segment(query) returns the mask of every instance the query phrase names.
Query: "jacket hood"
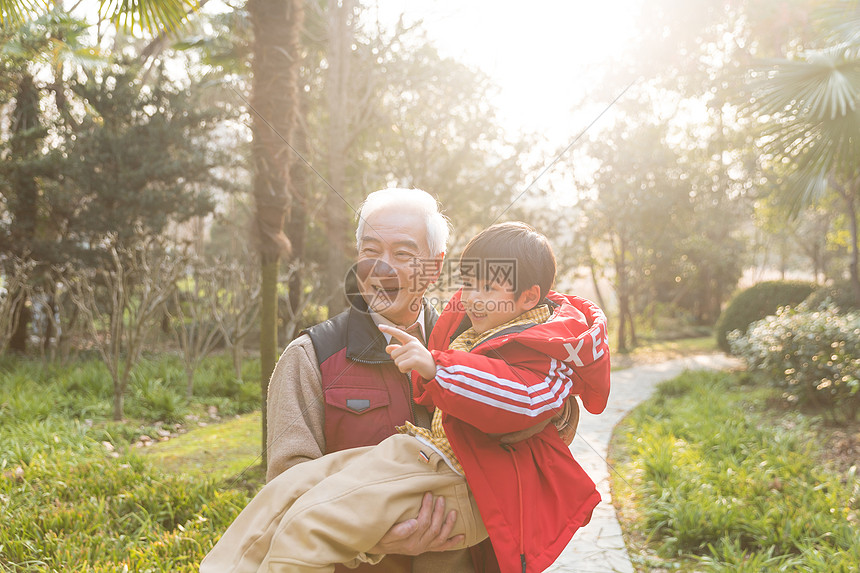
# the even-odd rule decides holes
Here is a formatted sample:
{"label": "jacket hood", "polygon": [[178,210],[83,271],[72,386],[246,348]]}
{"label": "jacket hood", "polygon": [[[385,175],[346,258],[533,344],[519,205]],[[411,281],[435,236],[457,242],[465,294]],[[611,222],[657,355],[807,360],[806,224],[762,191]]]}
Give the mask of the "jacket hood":
{"label": "jacket hood", "polygon": [[[591,414],[599,414],[605,409],[610,390],[610,364],[606,317],[602,310],[593,302],[581,297],[549,291],[546,298],[550,304],[552,315],[547,322],[510,332],[504,331],[481,345],[489,348],[501,346],[515,336],[517,343],[536,350],[568,365],[583,384],[576,389],[584,406]],[[452,322],[460,326],[455,333],[465,330],[462,323],[468,321],[461,299],[462,288],[446,303],[445,312],[453,313]]]}

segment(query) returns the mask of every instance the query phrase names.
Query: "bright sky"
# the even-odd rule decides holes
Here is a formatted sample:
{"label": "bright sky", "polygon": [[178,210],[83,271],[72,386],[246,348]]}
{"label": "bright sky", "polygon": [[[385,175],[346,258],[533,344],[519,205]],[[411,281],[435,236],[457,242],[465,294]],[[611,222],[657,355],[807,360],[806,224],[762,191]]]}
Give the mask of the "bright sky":
{"label": "bright sky", "polygon": [[[378,0],[379,20],[393,23],[402,12],[407,23],[422,20],[429,37],[435,43],[441,54],[480,68],[493,78],[502,91],[495,103],[504,126],[514,130],[521,128],[544,134],[554,148],[565,144],[581,131],[608,102],[588,96],[597,91],[594,81],[607,58],[622,51],[635,30],[634,14],[640,0],[532,0],[528,2],[508,0],[440,0],[419,2],[402,0]],[[585,98],[591,104],[598,106],[578,115],[573,107]]]}

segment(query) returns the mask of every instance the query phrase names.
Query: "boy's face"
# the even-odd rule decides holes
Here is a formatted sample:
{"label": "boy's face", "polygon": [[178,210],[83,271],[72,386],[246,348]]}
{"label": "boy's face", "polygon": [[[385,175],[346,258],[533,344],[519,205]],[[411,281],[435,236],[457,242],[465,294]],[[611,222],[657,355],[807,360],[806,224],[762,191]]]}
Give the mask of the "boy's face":
{"label": "boy's face", "polygon": [[513,285],[509,281],[497,280],[484,280],[464,279],[461,300],[474,329],[477,333],[482,334],[513,319],[534,307],[535,301],[528,296],[528,290],[521,293],[519,297],[515,297]]}

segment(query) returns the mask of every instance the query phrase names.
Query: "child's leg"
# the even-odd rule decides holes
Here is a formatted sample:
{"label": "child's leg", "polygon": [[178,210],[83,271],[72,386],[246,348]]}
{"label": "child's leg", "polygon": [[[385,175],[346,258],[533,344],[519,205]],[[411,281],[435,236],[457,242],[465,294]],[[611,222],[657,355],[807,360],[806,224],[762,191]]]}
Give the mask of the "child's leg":
{"label": "child's leg", "polygon": [[298,497],[322,481],[329,475],[339,471],[373,447],[369,446],[336,452],[292,467],[264,486],[234,521],[211,551],[205,557],[200,566],[201,573],[255,573],[268,552],[271,541],[283,515]]}
{"label": "child's leg", "polygon": [[[457,521],[452,535],[465,534],[464,547],[476,544],[486,538],[487,534],[464,478],[451,470],[441,458],[410,435],[394,435],[353,461],[341,471],[328,477],[299,498],[284,514],[260,570],[272,572],[307,572],[332,571],[331,564],[340,563],[356,564],[369,559],[367,553],[395,523],[416,517],[424,492],[431,491],[446,498],[446,508],[458,510]],[[421,452],[427,454],[429,459],[422,457]]]}

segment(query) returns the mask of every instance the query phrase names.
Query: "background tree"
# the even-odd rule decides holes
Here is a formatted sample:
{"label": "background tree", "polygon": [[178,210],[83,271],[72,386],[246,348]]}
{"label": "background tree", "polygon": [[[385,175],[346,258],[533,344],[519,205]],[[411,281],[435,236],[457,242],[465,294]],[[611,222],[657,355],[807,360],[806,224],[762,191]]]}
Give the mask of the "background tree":
{"label": "background tree", "polygon": [[161,235],[171,225],[209,214],[215,208],[214,193],[217,188],[229,190],[231,186],[217,175],[219,167],[230,162],[229,157],[213,147],[213,132],[223,117],[218,110],[199,110],[189,90],[177,87],[157,73],[152,86],[142,86],[138,78],[138,64],[119,62],[107,69],[88,74],[71,89],[89,108],[66,151],[67,160],[51,201],[62,216],[68,258],[86,261],[109,233],[115,233],[119,245],[131,246],[145,237]]}
{"label": "background tree", "polygon": [[283,230],[290,204],[289,185],[289,170],[293,155],[290,144],[299,108],[298,99],[299,34],[303,18],[303,3],[299,0],[249,0],[248,11],[253,25],[254,41],[252,68],[253,78],[250,106],[253,112],[252,121],[253,192],[255,200],[255,222],[261,265],[261,335],[260,340],[262,411],[262,465],[266,466],[266,397],[268,382],[278,356],[277,323],[277,291],[280,258],[290,252],[289,240]]}
{"label": "background tree", "polygon": [[637,344],[634,316],[637,312],[636,300],[646,286],[649,259],[663,255],[664,251],[657,245],[672,242],[680,203],[676,200],[682,190],[667,173],[678,160],[665,142],[664,127],[656,125],[621,125],[616,127],[617,136],[613,138],[602,138],[589,144],[589,153],[601,163],[594,173],[595,196],[587,215],[590,227],[600,230],[589,234],[599,237],[608,244],[610,260],[613,270],[613,285],[618,305],[618,321],[615,330],[618,337],[617,348],[622,352],[628,351]]}
{"label": "background tree", "polygon": [[782,202],[790,214],[795,215],[804,207],[818,203],[831,192],[840,198],[841,213],[847,220],[851,238],[849,272],[856,298],[860,301],[860,245],[858,234],[857,210],[860,199],[860,146],[857,136],[860,131],[860,40],[856,32],[860,24],[860,7],[855,3],[841,3],[829,14],[830,22],[838,17],[837,35],[829,39],[831,45],[817,50],[805,50],[794,59],[784,59],[773,64],[766,70],[764,80],[753,80],[755,90],[751,108],[763,127],[763,136],[768,154],[764,159],[766,164],[785,164],[793,167],[783,188]]}
{"label": "background tree", "polygon": [[155,323],[164,311],[164,305],[169,299],[185,269],[185,261],[171,255],[163,243],[150,237],[130,246],[123,246],[116,234],[107,238],[107,256],[103,263],[94,269],[75,271],[68,269],[61,273],[76,305],[84,317],[91,339],[110,374],[113,384],[113,420],[122,420],[124,412],[124,399],[132,370],[138,362]]}
{"label": "background tree", "polygon": [[[52,206],[45,196],[44,187],[60,169],[55,145],[45,143],[48,137],[56,134],[64,119],[69,119],[63,71],[65,63],[71,61],[79,68],[81,63],[92,60],[93,52],[80,42],[87,25],[70,17],[59,9],[53,9],[33,20],[0,29],[0,105],[12,101],[9,116],[10,134],[0,142],[0,155],[5,159],[0,165],[0,188],[8,223],[0,228],[0,245],[6,252],[20,254],[27,252],[36,260],[47,264],[30,277],[33,282],[28,289],[39,283],[51,297],[51,284],[42,280],[46,266],[50,266],[57,238],[52,221]],[[30,302],[26,296],[18,298],[18,306],[13,310],[18,317],[10,345],[14,351],[26,353],[30,318]]]}
{"label": "background tree", "polygon": [[242,381],[242,367],[245,341],[258,325],[260,306],[260,292],[259,269],[244,264],[235,260],[229,261],[225,260],[216,266],[217,270],[216,278],[218,287],[209,298],[209,306],[210,317],[216,322],[223,341],[230,351],[236,381]]}
{"label": "background tree", "polygon": [[230,196],[226,212],[215,217],[210,230],[210,237],[204,248],[206,265],[216,270],[212,277],[216,281],[215,288],[208,296],[210,317],[216,322],[224,343],[230,352],[237,381],[242,379],[242,366],[246,341],[254,335],[259,335],[260,289],[260,266],[257,253],[249,239],[249,222],[253,216],[252,207],[245,202],[242,196]]}
{"label": "background tree", "polygon": [[440,56],[436,48],[417,29],[411,34],[405,34],[383,54],[387,85],[376,97],[385,105],[380,111],[379,131],[371,132],[369,159],[362,165],[367,177],[405,187],[417,187],[436,195],[454,224],[448,255],[454,255],[475,232],[493,223],[501,214],[510,219],[518,214],[505,212],[519,192],[528,184],[526,172],[522,165],[522,154],[532,142],[528,139],[518,140],[506,133],[492,107],[487,104],[497,89],[486,74],[454,60]]}
{"label": "background tree", "polygon": [[180,350],[186,377],[186,398],[191,400],[194,389],[194,374],[205,358],[216,349],[221,340],[221,330],[218,323],[210,313],[210,308],[218,306],[216,302],[219,296],[219,276],[222,269],[206,265],[202,259],[192,256],[187,256],[189,270],[172,293],[166,308],[175,337]]}
{"label": "background tree", "polygon": [[15,310],[20,308],[21,302],[26,297],[29,286],[29,277],[35,265],[35,261],[22,259],[11,255],[4,255],[0,260],[0,275],[2,279],[0,283],[0,353],[5,351],[11,338],[18,329],[18,322],[22,314]]}

